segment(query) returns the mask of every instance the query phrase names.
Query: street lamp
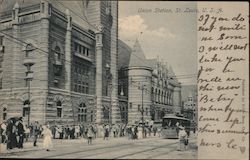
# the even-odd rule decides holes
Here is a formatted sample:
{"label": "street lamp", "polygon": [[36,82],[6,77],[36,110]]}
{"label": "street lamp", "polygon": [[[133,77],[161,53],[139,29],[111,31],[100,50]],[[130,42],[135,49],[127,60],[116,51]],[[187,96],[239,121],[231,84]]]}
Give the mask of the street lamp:
{"label": "street lamp", "polygon": [[35,48],[34,48],[32,44],[28,44],[25,49],[25,57],[23,63],[24,67],[25,65],[27,69],[25,78],[28,89],[28,102],[26,104],[28,105],[27,109],[28,107],[28,126],[30,123],[30,83],[33,79],[33,71],[31,69],[31,65],[32,67],[35,63],[33,57],[30,55]]}

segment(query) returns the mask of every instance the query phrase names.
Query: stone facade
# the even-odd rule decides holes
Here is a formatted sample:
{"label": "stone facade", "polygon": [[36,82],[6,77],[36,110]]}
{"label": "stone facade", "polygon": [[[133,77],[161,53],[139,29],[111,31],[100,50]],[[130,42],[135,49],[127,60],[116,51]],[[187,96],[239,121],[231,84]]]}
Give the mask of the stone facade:
{"label": "stone facade", "polygon": [[169,113],[173,113],[180,114],[181,110],[181,85],[178,81],[171,67],[172,66],[168,67],[166,63],[161,61],[158,59],[146,59],[146,58],[138,40],[137,40],[134,45],[132,49],[124,43],[120,41],[119,44],[119,69],[119,92],[122,92],[127,99],[128,104],[127,109],[128,114],[127,121],[131,124],[139,122],[149,122],[152,120],[156,121],[160,121],[165,114]]}
{"label": "stone facade", "polygon": [[[116,68],[118,55],[117,37],[118,33],[117,28],[118,24],[118,2],[112,1],[90,1],[86,0],[73,2],[65,1],[60,2],[40,0],[31,1],[5,0],[1,5],[0,35],[3,40],[0,45],[5,48],[1,53],[1,77],[0,102],[1,110],[5,111],[1,116],[1,120],[16,116],[23,116],[26,123],[28,115],[26,111],[27,105],[30,107],[30,122],[38,121],[42,123],[50,122],[74,124],[79,123],[112,123],[120,122],[119,101],[117,93],[118,87],[118,73]],[[23,62],[27,63],[32,63],[31,69],[33,77],[29,84],[25,79],[27,68]],[[108,111],[109,116],[104,116],[105,110]],[[34,48],[30,50],[27,49],[30,44]],[[30,98],[30,103],[26,103]],[[27,62],[27,59],[33,61]]]}

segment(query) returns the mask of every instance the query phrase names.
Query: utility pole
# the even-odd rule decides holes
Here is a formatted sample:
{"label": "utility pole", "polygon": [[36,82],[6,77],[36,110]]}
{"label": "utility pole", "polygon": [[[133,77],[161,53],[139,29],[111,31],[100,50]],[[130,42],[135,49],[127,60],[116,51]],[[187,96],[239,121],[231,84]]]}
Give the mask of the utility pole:
{"label": "utility pole", "polygon": [[142,85],[141,89],[142,91],[142,103],[141,112],[142,118],[141,116],[142,124],[142,132],[143,136],[141,137],[145,138],[145,129],[144,116],[144,105],[143,101],[144,97],[143,98],[144,91],[145,87],[144,89],[145,85]]}
{"label": "utility pole", "polygon": [[35,58],[31,55],[33,51],[34,49],[35,51],[35,49],[32,44],[28,44],[26,47],[25,53],[26,51],[26,56],[23,62],[23,65],[27,67],[26,75],[25,79],[27,83],[28,91],[28,105],[27,103],[28,107],[28,127],[30,123],[30,110],[31,112],[30,105],[30,83],[33,79],[33,71],[31,69],[31,65],[32,67],[35,63],[33,58]]}

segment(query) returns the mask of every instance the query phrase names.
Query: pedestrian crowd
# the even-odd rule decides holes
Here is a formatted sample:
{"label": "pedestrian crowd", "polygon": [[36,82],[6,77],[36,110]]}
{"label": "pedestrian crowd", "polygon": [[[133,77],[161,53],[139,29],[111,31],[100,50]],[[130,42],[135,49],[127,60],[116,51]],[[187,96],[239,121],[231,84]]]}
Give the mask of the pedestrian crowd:
{"label": "pedestrian crowd", "polygon": [[112,125],[108,124],[91,124],[69,125],[61,125],[53,123],[53,124],[42,125],[37,121],[28,125],[23,122],[22,117],[9,119],[5,122],[1,123],[0,127],[1,139],[1,143],[6,144],[8,150],[15,148],[23,149],[23,143],[28,141],[32,141],[34,147],[37,146],[38,139],[43,138],[43,147],[48,151],[53,147],[52,143],[52,139],[77,139],[82,138],[87,139],[88,144],[91,145],[93,140],[97,138],[103,138],[103,140],[109,140],[110,137],[115,138],[122,137],[126,137],[131,140],[139,139],[154,136],[161,136],[161,128],[151,125],[133,124],[135,125],[117,124]]}
{"label": "pedestrian crowd", "polygon": [[38,138],[46,137],[45,136],[45,130],[44,126],[40,125],[36,120],[36,122],[32,124],[32,122],[29,126],[23,123],[22,117],[17,118],[17,117],[9,119],[5,122],[1,123],[0,127],[1,139],[1,143],[6,144],[7,150],[12,150],[10,149],[17,148],[22,149],[23,147],[24,142],[27,142],[31,137],[33,141],[33,146],[37,146],[37,142]]}

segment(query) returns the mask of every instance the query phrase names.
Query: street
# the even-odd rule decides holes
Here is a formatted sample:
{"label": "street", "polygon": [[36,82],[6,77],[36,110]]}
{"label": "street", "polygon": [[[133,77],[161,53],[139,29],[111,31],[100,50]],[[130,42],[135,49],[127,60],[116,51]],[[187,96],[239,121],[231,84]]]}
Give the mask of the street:
{"label": "street", "polygon": [[40,140],[37,147],[33,147],[31,141],[24,144],[24,150],[15,149],[10,151],[5,151],[1,154],[1,158],[58,158],[70,159],[74,158],[79,159],[196,159],[197,155],[197,151],[196,140],[193,134],[190,137],[190,142],[187,151],[178,151],[179,144],[178,143],[178,139],[163,139],[159,137],[150,137],[145,139],[135,140],[129,140],[125,137],[119,138],[111,138],[108,140],[104,140],[99,138],[94,140],[92,145],[88,145],[86,139],[62,140],[57,139],[53,140],[54,147],[51,151],[47,151],[42,148],[42,140]]}

